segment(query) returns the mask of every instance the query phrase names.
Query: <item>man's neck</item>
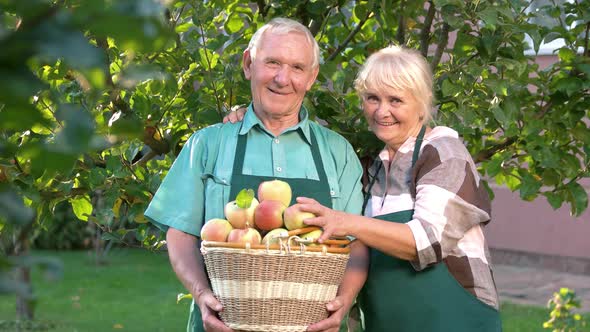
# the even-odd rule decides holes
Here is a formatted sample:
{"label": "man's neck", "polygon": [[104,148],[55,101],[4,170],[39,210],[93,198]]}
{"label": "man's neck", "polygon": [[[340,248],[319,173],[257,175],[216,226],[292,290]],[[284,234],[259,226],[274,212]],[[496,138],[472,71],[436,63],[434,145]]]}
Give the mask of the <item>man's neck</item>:
{"label": "man's neck", "polygon": [[296,125],[299,123],[299,112],[293,114],[281,116],[272,116],[268,114],[260,114],[255,110],[254,112],[260,120],[266,129],[276,136],[279,136],[283,131]]}

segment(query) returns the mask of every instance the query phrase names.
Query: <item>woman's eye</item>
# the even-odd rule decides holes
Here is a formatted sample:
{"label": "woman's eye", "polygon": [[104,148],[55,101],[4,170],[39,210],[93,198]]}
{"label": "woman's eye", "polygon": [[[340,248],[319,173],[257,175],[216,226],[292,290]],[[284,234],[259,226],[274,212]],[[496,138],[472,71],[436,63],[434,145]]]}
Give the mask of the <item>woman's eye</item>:
{"label": "woman's eye", "polygon": [[372,95],[368,95],[367,97],[366,95],[366,100],[372,102],[376,102],[380,100],[376,97],[378,96]]}
{"label": "woman's eye", "polygon": [[389,99],[391,100],[389,100],[391,104],[396,104],[401,102],[401,99],[393,97],[391,98]]}

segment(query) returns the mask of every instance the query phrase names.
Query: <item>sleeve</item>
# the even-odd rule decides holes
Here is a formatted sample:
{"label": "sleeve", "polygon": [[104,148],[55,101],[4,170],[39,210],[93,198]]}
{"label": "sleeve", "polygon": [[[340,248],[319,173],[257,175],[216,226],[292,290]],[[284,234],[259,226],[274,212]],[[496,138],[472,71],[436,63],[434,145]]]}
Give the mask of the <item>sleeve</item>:
{"label": "sleeve", "polygon": [[339,184],[342,200],[342,205],[341,210],[348,213],[360,215],[362,212],[363,199],[361,178],[363,173],[361,164],[355,152],[350,144],[345,141],[346,148],[345,149],[344,159],[342,163],[342,170],[340,173]]}
{"label": "sleeve", "polygon": [[198,236],[204,217],[204,183],[202,179],[207,153],[206,134],[203,130],[193,134],[187,141],[162,182],[144,214],[155,226],[164,231],[171,227],[193,235]]}
{"label": "sleeve", "polygon": [[470,156],[459,140],[452,140],[443,148],[430,145],[425,146],[415,168],[413,176],[416,190],[414,217],[408,224],[411,229],[415,239],[417,248],[417,258],[410,262],[416,270],[421,270],[446,258],[448,254],[457,251],[459,241],[473,228],[490,220],[490,205],[486,190],[479,182],[479,177]]}

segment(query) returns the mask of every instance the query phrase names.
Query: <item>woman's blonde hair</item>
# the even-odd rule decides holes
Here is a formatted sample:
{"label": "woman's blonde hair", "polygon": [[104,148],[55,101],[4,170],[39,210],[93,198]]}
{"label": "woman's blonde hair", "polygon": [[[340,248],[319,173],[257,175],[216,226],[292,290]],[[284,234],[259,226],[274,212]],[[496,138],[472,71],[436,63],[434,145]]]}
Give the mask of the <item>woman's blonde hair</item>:
{"label": "woman's blonde hair", "polygon": [[388,89],[392,89],[406,91],[410,91],[414,97],[422,104],[423,108],[420,110],[423,122],[427,123],[430,119],[432,115],[433,93],[433,76],[429,65],[424,57],[416,50],[395,46],[390,46],[382,49],[371,55],[360,70],[354,82],[354,87],[358,94],[362,97],[367,90],[373,90],[382,91]]}

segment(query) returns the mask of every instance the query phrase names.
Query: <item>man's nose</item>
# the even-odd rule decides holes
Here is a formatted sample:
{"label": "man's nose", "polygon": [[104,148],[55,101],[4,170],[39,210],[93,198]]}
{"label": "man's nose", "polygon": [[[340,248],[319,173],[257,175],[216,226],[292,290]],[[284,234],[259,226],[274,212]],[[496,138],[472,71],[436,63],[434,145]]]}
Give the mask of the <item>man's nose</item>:
{"label": "man's nose", "polygon": [[288,66],[284,65],[282,65],[277,71],[275,74],[274,79],[277,84],[281,86],[289,85],[288,84],[290,78],[290,74]]}

